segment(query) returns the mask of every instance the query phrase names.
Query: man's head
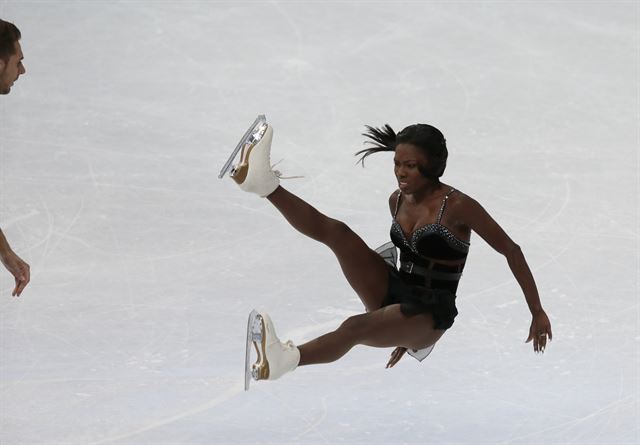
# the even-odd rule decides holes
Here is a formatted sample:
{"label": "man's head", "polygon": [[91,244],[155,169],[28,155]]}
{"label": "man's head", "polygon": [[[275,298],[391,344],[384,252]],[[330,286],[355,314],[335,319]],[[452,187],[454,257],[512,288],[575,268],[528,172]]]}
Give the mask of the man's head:
{"label": "man's head", "polygon": [[25,74],[25,68],[22,62],[23,56],[21,47],[19,43],[21,36],[19,29],[12,23],[0,19],[0,94],[8,94],[11,88],[20,75]]}

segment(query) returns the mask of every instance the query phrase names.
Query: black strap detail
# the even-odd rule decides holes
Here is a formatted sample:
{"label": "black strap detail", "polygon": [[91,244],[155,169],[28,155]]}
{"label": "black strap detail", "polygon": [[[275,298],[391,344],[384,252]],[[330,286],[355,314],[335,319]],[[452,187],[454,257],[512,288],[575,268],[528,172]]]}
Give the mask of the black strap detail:
{"label": "black strap detail", "polygon": [[[451,188],[444,197],[442,203],[440,210],[436,219],[436,224],[440,224],[449,196],[457,190],[455,188]],[[398,190],[395,209],[393,216],[394,220],[395,219],[399,209],[401,199],[402,191]]]}
{"label": "black strap detail", "polygon": [[448,199],[451,194],[456,191],[454,188],[451,188],[444,198],[437,218],[436,220],[436,224],[440,224],[446,205]]}
{"label": "black strap detail", "polygon": [[462,275],[462,265],[457,267],[460,272],[448,272],[433,270],[434,263],[432,262],[427,266],[423,266],[417,265],[409,261],[401,262],[400,270],[407,273],[421,276],[429,280],[458,281]]}
{"label": "black strap detail", "polygon": [[402,192],[399,190],[398,189],[396,204],[395,210],[393,216],[394,220],[396,217],[397,213],[399,209],[401,194]]}

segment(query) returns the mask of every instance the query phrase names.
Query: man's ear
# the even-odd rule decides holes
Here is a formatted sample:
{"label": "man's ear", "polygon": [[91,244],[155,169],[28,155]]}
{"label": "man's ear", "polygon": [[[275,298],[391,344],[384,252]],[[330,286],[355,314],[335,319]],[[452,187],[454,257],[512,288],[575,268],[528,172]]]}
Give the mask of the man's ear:
{"label": "man's ear", "polygon": [[6,62],[1,58],[0,59],[0,73],[1,73],[5,70],[6,66]]}

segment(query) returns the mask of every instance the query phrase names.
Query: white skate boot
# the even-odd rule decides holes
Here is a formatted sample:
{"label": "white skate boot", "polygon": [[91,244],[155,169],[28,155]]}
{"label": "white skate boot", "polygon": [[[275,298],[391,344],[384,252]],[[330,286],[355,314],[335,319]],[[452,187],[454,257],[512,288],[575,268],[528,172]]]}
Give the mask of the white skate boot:
{"label": "white skate boot", "polygon": [[[290,341],[283,343],[277,337],[272,321],[266,313],[253,310],[250,314],[247,335],[247,343],[245,367],[245,391],[249,389],[250,379],[259,380],[276,380],[286,373],[294,370],[298,365],[300,358],[300,353],[297,347]],[[257,361],[249,368],[251,342],[257,353]]]}
{"label": "white skate boot", "polygon": [[238,152],[240,152],[239,162],[231,170],[230,175],[242,190],[254,193],[264,197],[272,193],[279,185],[279,174],[272,170],[270,159],[270,153],[273,134],[273,129],[266,121],[265,115],[260,115],[245,134],[220,173],[219,178],[222,178],[229,169]]}

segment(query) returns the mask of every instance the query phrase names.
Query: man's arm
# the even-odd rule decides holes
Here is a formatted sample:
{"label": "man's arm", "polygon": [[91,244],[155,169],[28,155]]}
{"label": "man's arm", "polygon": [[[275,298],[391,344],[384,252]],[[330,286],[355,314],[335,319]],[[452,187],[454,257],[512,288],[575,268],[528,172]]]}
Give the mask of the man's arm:
{"label": "man's arm", "polygon": [[23,290],[30,281],[30,266],[25,262],[12,250],[1,229],[0,230],[0,260],[7,269],[15,277],[15,287],[12,293],[12,296],[20,296]]}

